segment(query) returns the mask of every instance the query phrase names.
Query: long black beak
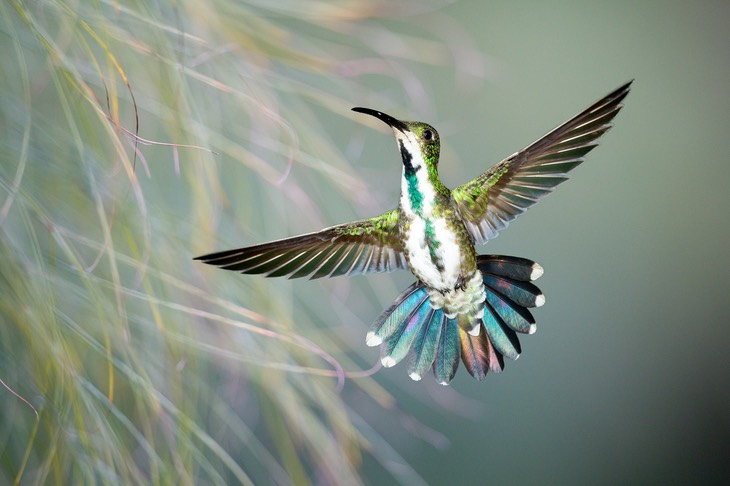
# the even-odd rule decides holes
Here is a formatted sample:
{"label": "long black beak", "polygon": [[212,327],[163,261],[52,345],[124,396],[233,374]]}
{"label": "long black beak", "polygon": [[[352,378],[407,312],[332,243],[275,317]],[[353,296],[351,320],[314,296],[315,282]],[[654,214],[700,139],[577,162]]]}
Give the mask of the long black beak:
{"label": "long black beak", "polygon": [[359,107],[355,107],[351,109],[353,111],[370,115],[375,117],[379,119],[388,125],[404,133],[408,128],[406,124],[400,120],[396,119],[391,116],[379,111],[367,108]]}

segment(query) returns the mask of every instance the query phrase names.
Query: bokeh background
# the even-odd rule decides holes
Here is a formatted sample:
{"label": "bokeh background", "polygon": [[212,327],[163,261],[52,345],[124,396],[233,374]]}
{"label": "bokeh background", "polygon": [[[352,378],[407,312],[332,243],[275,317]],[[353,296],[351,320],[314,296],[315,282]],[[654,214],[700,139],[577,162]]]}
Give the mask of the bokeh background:
{"label": "bokeh background", "polygon": [[[0,483],[245,484],[722,483],[730,474],[729,244],[730,6],[727,1],[669,2],[322,2],[148,2],[12,1],[0,3],[0,402]],[[547,269],[539,283],[548,299],[537,312],[538,333],[523,339],[523,357],[480,384],[461,370],[450,387],[409,380],[403,366],[380,370],[377,351],[363,345],[368,326],[413,278],[405,273],[308,282],[235,275],[191,261],[198,254],[274,239],[380,213],[397,204],[401,165],[390,133],[376,121],[348,111],[353,106],[371,106],[401,118],[430,121],[443,139],[441,174],[447,185],[456,186],[527,144],[632,77],[637,79],[615,126],[570,180],[480,251],[526,256]]]}

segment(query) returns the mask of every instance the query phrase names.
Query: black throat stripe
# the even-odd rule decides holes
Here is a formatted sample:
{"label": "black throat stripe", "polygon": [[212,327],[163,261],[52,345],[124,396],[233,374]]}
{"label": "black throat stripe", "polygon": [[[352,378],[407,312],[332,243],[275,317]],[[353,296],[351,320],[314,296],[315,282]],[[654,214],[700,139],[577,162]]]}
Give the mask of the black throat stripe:
{"label": "black throat stripe", "polygon": [[412,176],[420,167],[414,169],[412,162],[412,154],[406,149],[405,145],[402,140],[399,140],[400,150],[402,161],[405,171],[405,176]]}

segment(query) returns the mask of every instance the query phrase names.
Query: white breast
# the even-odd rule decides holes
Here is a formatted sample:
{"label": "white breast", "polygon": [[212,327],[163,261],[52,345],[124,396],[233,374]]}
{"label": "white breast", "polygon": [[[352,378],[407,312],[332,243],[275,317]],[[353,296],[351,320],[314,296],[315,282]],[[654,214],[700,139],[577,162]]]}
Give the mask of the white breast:
{"label": "white breast", "polygon": [[430,220],[434,230],[435,240],[439,243],[434,255],[441,261],[442,267],[441,271],[435,264],[425,238],[426,230],[426,223],[424,219],[415,216],[411,221],[410,228],[405,244],[409,257],[409,263],[414,274],[427,285],[436,289],[453,289],[461,271],[461,263],[462,255],[453,232],[449,230],[445,220],[441,218]]}

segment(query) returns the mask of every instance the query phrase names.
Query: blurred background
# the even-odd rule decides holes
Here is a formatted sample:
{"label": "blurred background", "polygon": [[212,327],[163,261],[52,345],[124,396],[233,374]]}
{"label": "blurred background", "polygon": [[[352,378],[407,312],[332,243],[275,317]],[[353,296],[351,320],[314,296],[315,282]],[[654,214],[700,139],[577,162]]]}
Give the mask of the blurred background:
{"label": "blurred background", "polygon": [[[730,46],[728,2],[446,2],[282,1],[68,2],[11,0],[0,5],[0,483],[243,484],[720,483],[730,475],[730,402],[729,224]],[[403,119],[424,120],[438,127],[443,141],[441,175],[447,186],[462,184],[632,78],[637,79],[615,126],[567,183],[479,251],[522,256],[541,262],[547,304],[535,312],[539,332],[523,339],[523,357],[480,384],[461,369],[450,387],[409,380],[404,365],[380,370],[377,350],[364,346],[368,326],[413,279],[407,272],[309,282],[236,275],[192,261],[196,255],[279,238],[381,213],[397,205],[401,167],[391,133],[376,120],[350,112],[351,106],[370,106]]]}

